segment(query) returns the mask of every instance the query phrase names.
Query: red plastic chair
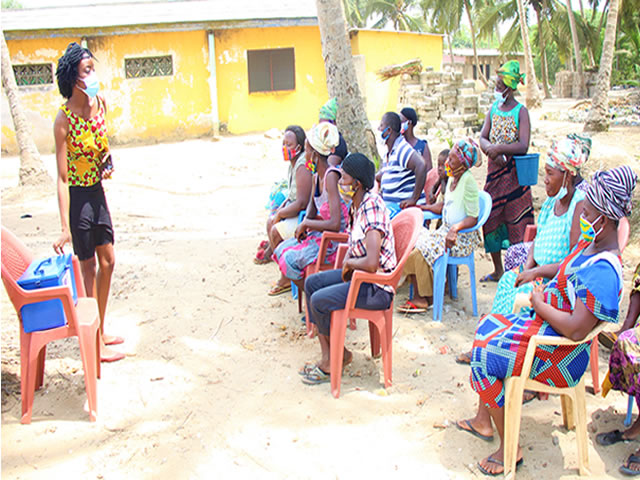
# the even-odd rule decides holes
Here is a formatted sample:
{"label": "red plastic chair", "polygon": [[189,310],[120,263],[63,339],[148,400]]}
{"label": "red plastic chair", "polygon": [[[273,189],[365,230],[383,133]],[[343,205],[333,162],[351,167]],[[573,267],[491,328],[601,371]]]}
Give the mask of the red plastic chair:
{"label": "red plastic chair", "polygon": [[[599,355],[598,342],[594,341],[591,345],[590,356],[590,366],[591,370],[594,394],[599,393],[601,387],[599,380]],[[618,236],[618,242],[621,255],[629,241],[630,233],[630,224],[627,217],[623,217],[619,221],[617,232]],[[537,230],[537,225],[528,225],[525,231],[524,241],[534,241]]]}
{"label": "red plastic chair", "polygon": [[28,425],[31,421],[35,389],[42,387],[47,343],[53,340],[74,336],[78,337],[85,378],[85,386],[88,399],[90,421],[95,421],[97,413],[97,380],[100,376],[99,312],[96,300],[86,296],[77,257],[73,256],[73,270],[78,298],[75,306],[70,289],[66,285],[26,291],[17,284],[17,280],[28,267],[34,258],[33,254],[6,228],[2,226],[1,245],[1,277],[9,297],[21,321],[20,309],[25,305],[58,298],[62,303],[68,325],[46,330],[27,333],[20,326],[21,386],[22,412],[21,423]]}
{"label": "red plastic chair", "polygon": [[339,398],[342,372],[342,367],[346,329],[349,319],[365,319],[369,321],[369,328],[371,344],[372,356],[376,357],[381,347],[385,382],[385,388],[390,386],[392,381],[392,334],[393,300],[388,310],[378,311],[355,308],[358,293],[362,283],[373,283],[392,286],[395,290],[400,279],[404,265],[416,242],[419,232],[422,227],[423,216],[420,209],[413,207],[401,211],[392,221],[392,226],[394,235],[397,261],[397,267],[389,274],[355,271],[352,278],[345,309],[333,312],[331,318],[330,340],[331,348],[330,354],[331,368],[331,391],[335,398]]}

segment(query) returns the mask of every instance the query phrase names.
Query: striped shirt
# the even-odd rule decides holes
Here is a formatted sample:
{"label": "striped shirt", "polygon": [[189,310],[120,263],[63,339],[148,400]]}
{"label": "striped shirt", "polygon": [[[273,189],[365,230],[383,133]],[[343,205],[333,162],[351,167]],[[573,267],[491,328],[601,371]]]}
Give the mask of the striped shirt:
{"label": "striped shirt", "polygon": [[[382,177],[381,182],[382,196],[385,202],[399,203],[412,197],[414,192],[416,181],[415,174],[407,165],[412,154],[417,153],[401,134],[393,144],[392,149],[388,152],[386,160],[382,167]],[[424,203],[426,198],[423,190],[417,203]]]}
{"label": "striped shirt", "polygon": [[[365,238],[367,233],[372,230],[378,230],[382,236],[379,264],[379,271],[383,273],[390,273],[395,269],[397,262],[393,232],[388,212],[381,197],[374,193],[366,192],[361,203],[355,215],[350,214],[349,256],[353,258],[361,258],[367,255]],[[381,288],[393,294],[393,287],[386,285],[377,285]]]}

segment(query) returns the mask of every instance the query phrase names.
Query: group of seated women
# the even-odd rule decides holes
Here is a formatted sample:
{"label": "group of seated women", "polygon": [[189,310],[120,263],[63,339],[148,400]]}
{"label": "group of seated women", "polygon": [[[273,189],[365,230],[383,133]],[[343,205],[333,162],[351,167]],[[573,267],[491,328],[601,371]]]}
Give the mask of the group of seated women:
{"label": "group of seated women", "polygon": [[[471,387],[480,395],[475,416],[456,422],[459,429],[491,442],[495,428],[501,441],[497,450],[478,463],[479,470],[489,476],[503,473],[505,379],[519,375],[529,340],[533,335],[563,336],[576,341],[583,339],[599,322],[618,322],[623,283],[617,229],[620,219],[629,215],[637,176],[627,165],[596,173],[589,184],[581,179],[580,168],[589,157],[590,141],[573,134],[553,144],[546,157],[544,184],[547,197],[538,216],[537,232],[531,245],[514,245],[514,266],[500,278],[491,312],[479,320],[471,351],[458,357],[457,362],[471,364]],[[348,250],[341,269],[324,271],[307,277],[304,286],[310,322],[317,328],[321,360],[304,364],[299,371],[303,383],[313,385],[330,381],[330,344],[331,312],[344,308],[354,270],[390,273],[397,265],[390,211],[381,196],[375,193],[376,175],[374,163],[361,153],[349,153],[338,167],[327,161],[339,143],[338,130],[332,122],[321,122],[310,130],[305,138],[293,128],[286,129],[283,151],[290,162],[290,178],[303,168],[296,194],[309,194],[306,216],[300,223],[286,204],[270,222],[270,245],[282,275],[269,294],[285,292],[291,280],[303,281],[305,268],[316,260],[322,231],[347,231],[349,236]],[[480,163],[479,147],[470,139],[457,141],[441,161],[448,181],[442,184],[445,198],[419,208],[443,215],[441,224],[436,230],[424,228],[403,270],[418,293],[412,302],[404,305],[404,312],[428,308],[433,287],[432,263],[449,247],[454,255],[464,255],[481,243],[478,231],[461,235],[460,231],[477,225],[479,189],[469,170]],[[625,331],[615,335],[608,378],[609,387],[634,395],[640,406],[640,333],[632,327],[640,311],[640,275],[637,271]],[[589,343],[568,347],[546,347],[537,349],[530,378],[559,387],[577,385],[589,364]],[[396,293],[389,287],[365,282],[358,293],[357,308],[377,310],[389,308]],[[597,442],[606,445],[632,439],[640,434],[640,420],[627,430],[599,434]],[[640,475],[640,451],[636,452],[620,467],[623,474]],[[343,365],[352,361],[352,353],[345,348]],[[295,218],[289,227],[279,226],[284,218]],[[523,463],[523,452],[519,447],[517,465]],[[335,254],[335,244],[327,253]],[[517,303],[523,296],[528,302]]]}

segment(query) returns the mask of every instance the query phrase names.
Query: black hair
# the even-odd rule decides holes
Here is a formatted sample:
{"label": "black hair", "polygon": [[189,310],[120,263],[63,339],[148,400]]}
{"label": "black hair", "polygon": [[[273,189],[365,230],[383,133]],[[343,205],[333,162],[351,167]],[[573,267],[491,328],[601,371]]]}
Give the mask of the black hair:
{"label": "black hair", "polygon": [[446,158],[449,156],[450,152],[450,150],[448,149],[443,149],[438,155],[438,159],[442,157]]}
{"label": "black hair", "polygon": [[400,118],[398,114],[394,112],[387,112],[383,115],[383,119],[391,129],[393,131],[396,133],[400,133],[401,127],[401,122]]}
{"label": "black hair", "polygon": [[409,120],[414,127],[417,125],[418,117],[416,112],[414,108],[409,107],[405,107],[400,112],[403,116]]}
{"label": "black hair", "polygon": [[81,46],[75,42],[71,42],[68,46],[65,52],[58,61],[56,72],[57,81],[60,93],[65,98],[69,99],[72,95],[74,86],[78,77],[78,66],[81,61],[86,58],[94,58],[92,52],[87,48]]}
{"label": "black hair", "polygon": [[291,125],[285,128],[285,132],[290,131],[295,135],[297,143],[301,146],[301,152],[305,151],[304,150],[305,146],[306,135],[302,127],[295,125]]}
{"label": "black hair", "polygon": [[364,154],[358,153],[349,153],[344,160],[342,166],[342,170],[361,183],[365,191],[368,191],[372,189],[375,183],[375,165]]}

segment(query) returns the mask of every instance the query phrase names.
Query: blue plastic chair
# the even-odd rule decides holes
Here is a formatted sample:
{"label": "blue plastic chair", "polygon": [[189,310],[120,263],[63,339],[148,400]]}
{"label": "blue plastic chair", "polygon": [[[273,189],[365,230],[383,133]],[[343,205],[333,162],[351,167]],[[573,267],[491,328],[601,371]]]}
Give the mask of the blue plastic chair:
{"label": "blue plastic chair", "polygon": [[[465,257],[451,257],[448,250],[443,255],[436,260],[433,267],[434,272],[433,321],[441,321],[444,299],[445,275],[449,283],[449,290],[451,298],[457,298],[457,267],[460,265],[467,265],[470,273],[470,284],[472,297],[473,315],[477,317],[477,305],[476,290],[475,271],[474,252]],[[492,200],[490,196],[487,192],[481,191],[479,194],[479,214],[477,223],[474,227],[460,231],[459,233],[466,233],[475,231],[481,228],[487,222],[492,206]]]}
{"label": "blue plastic chair", "polygon": [[[298,300],[298,289],[294,282],[292,280],[291,285],[291,290],[292,296],[294,300]],[[306,215],[306,209],[301,211],[300,210],[298,217],[298,224],[300,224],[304,219]],[[299,313],[302,313],[301,300],[297,303],[299,303]]]}
{"label": "blue plastic chair", "polygon": [[628,428],[631,425],[632,421],[633,406],[635,398],[634,396],[629,395],[628,400],[628,405],[627,410],[626,417],[624,421],[624,426]]}

